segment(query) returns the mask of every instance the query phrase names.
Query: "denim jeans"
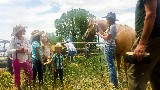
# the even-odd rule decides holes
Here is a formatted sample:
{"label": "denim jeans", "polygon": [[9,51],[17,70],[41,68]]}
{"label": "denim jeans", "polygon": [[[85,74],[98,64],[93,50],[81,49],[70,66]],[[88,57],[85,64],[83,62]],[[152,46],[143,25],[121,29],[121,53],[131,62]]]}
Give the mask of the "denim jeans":
{"label": "denim jeans", "polygon": [[114,56],[115,46],[107,45],[105,45],[104,51],[106,62],[107,62],[110,75],[110,82],[114,84],[115,88],[116,87],[118,86],[118,82],[116,70],[114,63]]}

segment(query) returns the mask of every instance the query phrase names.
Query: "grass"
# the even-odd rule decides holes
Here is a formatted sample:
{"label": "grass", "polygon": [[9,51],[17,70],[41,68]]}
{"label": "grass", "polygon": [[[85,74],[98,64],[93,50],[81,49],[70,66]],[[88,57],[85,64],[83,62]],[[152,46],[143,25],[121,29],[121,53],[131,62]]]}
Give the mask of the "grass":
{"label": "grass", "polygon": [[[42,87],[42,90],[114,90],[114,89],[113,85],[109,83],[109,75],[106,63],[103,57],[104,57],[103,55],[99,56],[95,55],[88,59],[83,58],[85,57],[79,56],[74,58],[74,61],[70,62],[68,59],[64,60],[64,83],[62,86],[59,79],[57,81],[57,85],[54,85],[53,79],[53,73],[48,71],[44,74],[44,83]],[[13,88],[13,78],[8,72],[4,71],[1,73],[0,74],[0,90],[6,89],[7,90],[12,90]],[[125,74],[123,69],[121,69],[121,75],[118,76],[119,82],[119,86],[118,90],[127,90],[127,83]],[[34,87],[31,87],[31,88],[26,85],[24,81],[25,81],[23,71],[21,74],[22,81],[22,85],[21,85],[24,90],[36,90],[39,88],[38,85]],[[148,90],[150,90],[150,86],[149,85]],[[101,61],[100,63],[100,59],[101,57]]]}

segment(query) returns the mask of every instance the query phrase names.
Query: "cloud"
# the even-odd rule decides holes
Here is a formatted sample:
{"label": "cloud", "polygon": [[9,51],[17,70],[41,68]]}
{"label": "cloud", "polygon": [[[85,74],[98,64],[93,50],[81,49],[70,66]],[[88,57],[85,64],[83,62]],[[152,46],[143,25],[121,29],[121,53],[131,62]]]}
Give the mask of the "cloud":
{"label": "cloud", "polygon": [[4,32],[5,33],[0,33],[0,39],[5,39],[10,40],[10,35],[12,32],[12,28],[17,24],[21,24],[29,27],[27,29],[26,35],[29,39],[30,35],[30,33],[35,29],[43,30],[47,32],[55,32],[54,21],[55,19],[59,19],[62,14],[62,13],[72,10],[70,9],[75,9],[80,8],[85,9],[98,18],[96,19],[102,19],[101,17],[105,15],[109,12],[111,11],[116,13],[119,20],[117,23],[127,24],[128,25],[134,27],[134,13],[136,2],[135,0],[89,0],[43,0],[0,0],[0,12],[1,10],[0,17],[0,25],[1,29],[0,31]]}

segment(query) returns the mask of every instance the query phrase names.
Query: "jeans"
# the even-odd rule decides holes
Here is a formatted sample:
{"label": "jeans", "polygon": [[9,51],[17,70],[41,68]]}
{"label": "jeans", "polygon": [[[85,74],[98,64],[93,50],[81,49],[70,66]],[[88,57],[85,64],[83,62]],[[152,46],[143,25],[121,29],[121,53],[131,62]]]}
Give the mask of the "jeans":
{"label": "jeans", "polygon": [[114,63],[114,56],[115,46],[107,45],[105,45],[104,51],[106,62],[107,62],[110,75],[110,82],[114,84],[115,88],[116,87],[118,86],[118,82],[116,70]]}

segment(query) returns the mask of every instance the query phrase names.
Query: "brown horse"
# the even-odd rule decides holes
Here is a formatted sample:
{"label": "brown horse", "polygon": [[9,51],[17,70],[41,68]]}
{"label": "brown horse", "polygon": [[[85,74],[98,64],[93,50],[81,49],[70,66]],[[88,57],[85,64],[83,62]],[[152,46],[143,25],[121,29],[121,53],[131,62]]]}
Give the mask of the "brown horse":
{"label": "brown horse", "polygon": [[[126,25],[124,25],[118,24],[118,31],[117,35],[116,44],[115,56],[117,63],[118,74],[119,72],[120,74],[120,69],[121,59],[122,55],[124,59],[127,51],[130,51],[131,48],[133,43],[134,43],[136,35],[136,33],[134,29]],[[106,20],[98,20],[96,21],[90,20],[88,28],[84,35],[85,39],[93,39],[96,34],[96,31],[100,31],[98,32],[103,33],[109,28],[109,22]],[[123,61],[124,63],[124,67],[125,73],[127,76],[127,66],[125,62]]]}

